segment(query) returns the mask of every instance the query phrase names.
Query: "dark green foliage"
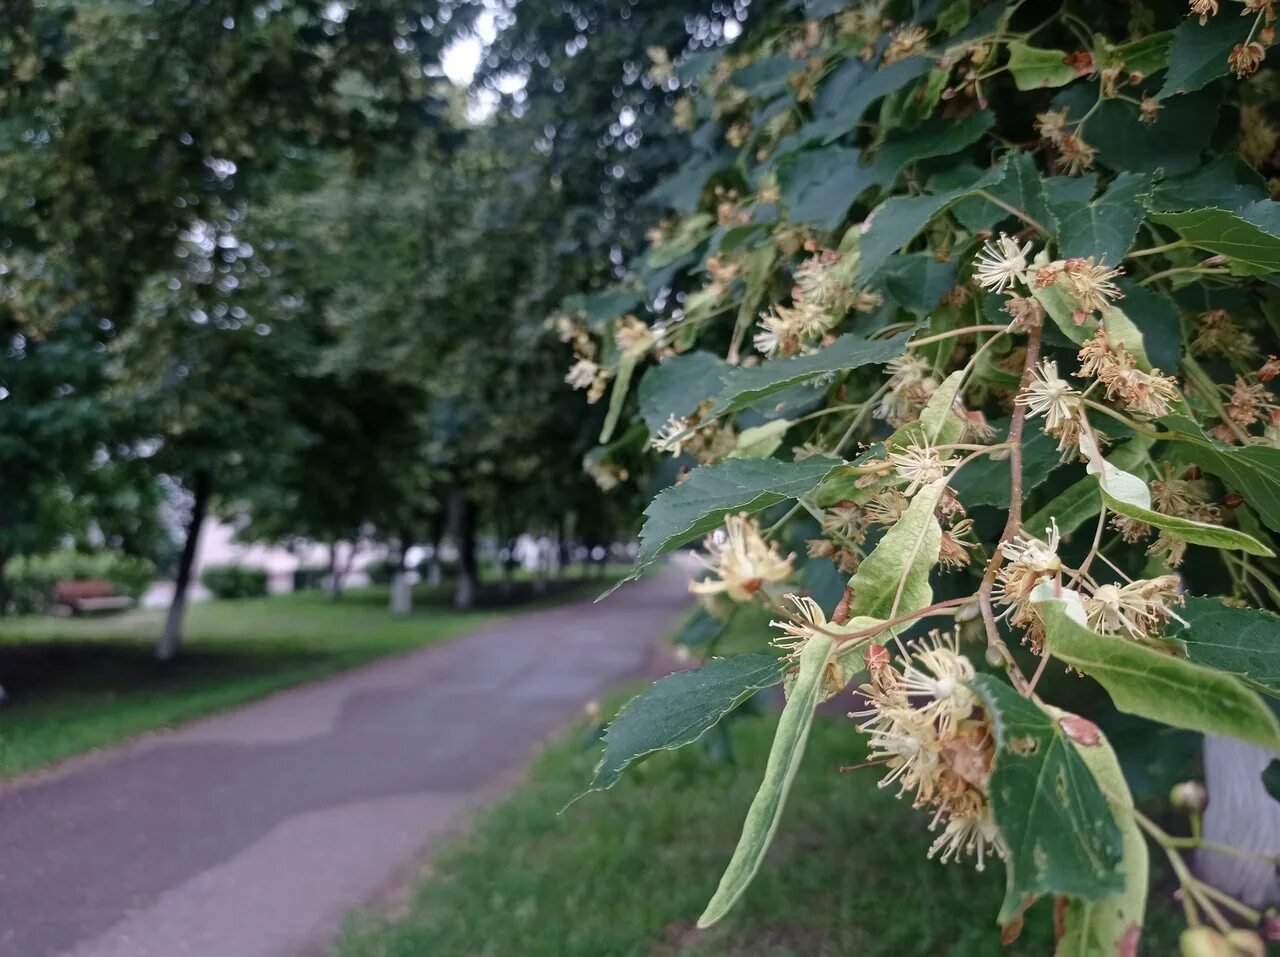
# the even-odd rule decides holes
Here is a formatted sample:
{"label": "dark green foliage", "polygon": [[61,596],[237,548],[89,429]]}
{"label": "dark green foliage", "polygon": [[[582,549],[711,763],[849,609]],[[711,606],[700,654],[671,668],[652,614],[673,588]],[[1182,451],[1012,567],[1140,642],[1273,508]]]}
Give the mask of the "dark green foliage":
{"label": "dark green foliage", "polygon": [[237,565],[208,565],[201,572],[201,582],[218,599],[235,599],[259,597],[267,595],[267,574],[264,570]]}

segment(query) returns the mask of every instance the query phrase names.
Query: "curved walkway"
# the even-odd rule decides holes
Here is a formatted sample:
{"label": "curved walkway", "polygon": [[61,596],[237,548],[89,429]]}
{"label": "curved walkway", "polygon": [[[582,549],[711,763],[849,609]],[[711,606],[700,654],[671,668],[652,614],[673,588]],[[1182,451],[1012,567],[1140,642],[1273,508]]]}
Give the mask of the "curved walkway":
{"label": "curved walkway", "polygon": [[540,744],[594,698],[624,679],[641,674],[687,600],[683,577],[670,570],[624,588],[599,606],[584,601],[510,619],[468,636],[382,662],[78,762],[51,776],[0,791],[0,954],[18,957],[287,957],[323,952],[346,912],[400,881],[488,796],[512,781]]}

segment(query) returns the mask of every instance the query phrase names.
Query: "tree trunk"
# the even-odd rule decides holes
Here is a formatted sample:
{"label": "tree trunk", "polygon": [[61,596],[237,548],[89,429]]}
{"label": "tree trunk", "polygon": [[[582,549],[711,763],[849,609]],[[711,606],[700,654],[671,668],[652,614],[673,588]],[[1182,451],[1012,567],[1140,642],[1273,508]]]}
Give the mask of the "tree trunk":
{"label": "tree trunk", "polygon": [[181,644],[183,625],[191,576],[197,551],[200,533],[205,519],[212,488],[212,478],[209,472],[201,470],[195,473],[193,481],[193,504],[185,542],[179,561],[174,592],[166,620],[164,631],[156,649],[156,657],[163,662],[175,657]]}
{"label": "tree trunk", "polygon": [[390,584],[389,609],[393,614],[408,614],[412,612],[413,589],[408,577],[407,562],[407,553],[411,546],[409,533],[402,531],[399,536],[399,551]]}
{"label": "tree trunk", "polygon": [[453,601],[454,607],[466,609],[474,605],[478,581],[476,550],[476,517],[474,504],[464,491],[457,489],[451,495],[449,504],[453,538],[459,554],[459,570]]}
{"label": "tree trunk", "polygon": [[443,509],[435,515],[431,522],[429,531],[432,549],[426,580],[428,585],[434,587],[441,585],[443,579],[440,549],[445,530],[446,516]]}
{"label": "tree trunk", "polygon": [[341,584],[342,574],[339,561],[340,541],[334,541],[329,544],[329,561],[327,591],[330,599],[335,600],[341,597],[342,588]]}
{"label": "tree trunk", "polygon": [[[1280,804],[1271,798],[1262,782],[1261,775],[1272,759],[1280,755],[1243,742],[1206,735],[1204,746],[1205,777],[1209,800],[1204,819],[1205,840],[1236,847],[1257,855],[1280,855]],[[1209,850],[1199,850],[1196,856],[1196,866],[1200,876],[1211,884],[1257,909],[1280,904],[1280,887],[1274,866],[1266,860],[1239,857]]]}

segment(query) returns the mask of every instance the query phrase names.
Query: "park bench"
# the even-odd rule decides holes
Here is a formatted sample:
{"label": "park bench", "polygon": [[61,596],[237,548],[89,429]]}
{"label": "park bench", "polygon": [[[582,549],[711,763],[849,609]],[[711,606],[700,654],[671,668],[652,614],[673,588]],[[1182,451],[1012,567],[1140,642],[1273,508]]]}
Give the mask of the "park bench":
{"label": "park bench", "polygon": [[113,586],[109,581],[101,580],[58,581],[53,588],[54,614],[67,615],[123,610],[132,606],[133,600],[127,596],[116,594]]}

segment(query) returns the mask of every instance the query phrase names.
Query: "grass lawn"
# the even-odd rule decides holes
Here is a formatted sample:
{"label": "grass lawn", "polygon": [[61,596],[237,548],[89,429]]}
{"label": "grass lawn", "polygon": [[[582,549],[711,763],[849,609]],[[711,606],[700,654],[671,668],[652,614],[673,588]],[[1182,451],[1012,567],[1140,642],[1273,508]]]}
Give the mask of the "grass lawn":
{"label": "grass lawn", "polygon": [[[866,755],[861,738],[846,718],[818,716],[774,843],[752,886],[727,919],[708,932],[694,926],[737,842],[745,811],[759,783],[776,724],[776,713],[736,715],[729,723],[732,761],[717,758],[702,743],[654,756],[629,771],[612,791],[588,796],[559,814],[588,781],[598,755],[595,728],[580,727],[547,748],[520,789],[482,816],[473,831],[433,863],[406,903],[387,912],[367,912],[350,917],[334,957],[883,957],[1043,957],[1053,952],[1052,903],[1042,900],[1029,911],[1021,939],[1003,948],[995,921],[1004,888],[1003,865],[996,861],[980,874],[969,864],[942,865],[927,859],[929,815],[877,787],[875,770],[838,773]],[[1176,954],[1180,917],[1174,914],[1166,889],[1153,895],[1141,954]],[[744,614],[718,651],[759,651],[766,631],[762,618]],[[612,715],[625,696],[604,710]]]}
{"label": "grass lawn", "polygon": [[497,585],[482,593],[484,608],[466,613],[451,609],[443,592],[421,588],[413,615],[396,617],[387,610],[386,588],[355,589],[336,602],[315,590],[270,598],[199,602],[189,606],[183,651],[174,662],[156,663],[152,650],[163,625],[164,611],[147,609],[111,616],[71,619],[29,616],[0,620],[0,682],[11,697],[0,709],[0,777],[14,775],[138,734],[247,702],[284,687],[319,678],[378,657],[450,638],[481,626],[508,611],[592,594],[604,587],[599,581],[574,583],[534,602],[527,587],[504,596]]}
{"label": "grass lawn", "polygon": [[[876,787],[874,771],[838,774],[837,767],[857,760],[862,750],[848,720],[820,716],[773,846],[752,887],[729,918],[709,932],[693,927],[736,843],[742,818],[759,780],[776,719],[753,716],[734,721],[735,764],[714,762],[700,746],[657,756],[629,772],[613,791],[586,797],[562,815],[556,814],[588,779],[597,753],[580,730],[545,751],[526,786],[484,816],[473,834],[440,861],[416,889],[405,913],[352,918],[336,951],[337,957],[727,957],[914,957],[918,955],[1043,957],[1052,952],[1052,912],[1047,900],[1033,907],[1020,941],[1001,948],[995,918],[1003,891],[1003,868],[998,862],[979,874],[970,866],[927,861],[927,816]],[[1176,927],[1162,903],[1153,904],[1142,954],[1176,954]]]}

